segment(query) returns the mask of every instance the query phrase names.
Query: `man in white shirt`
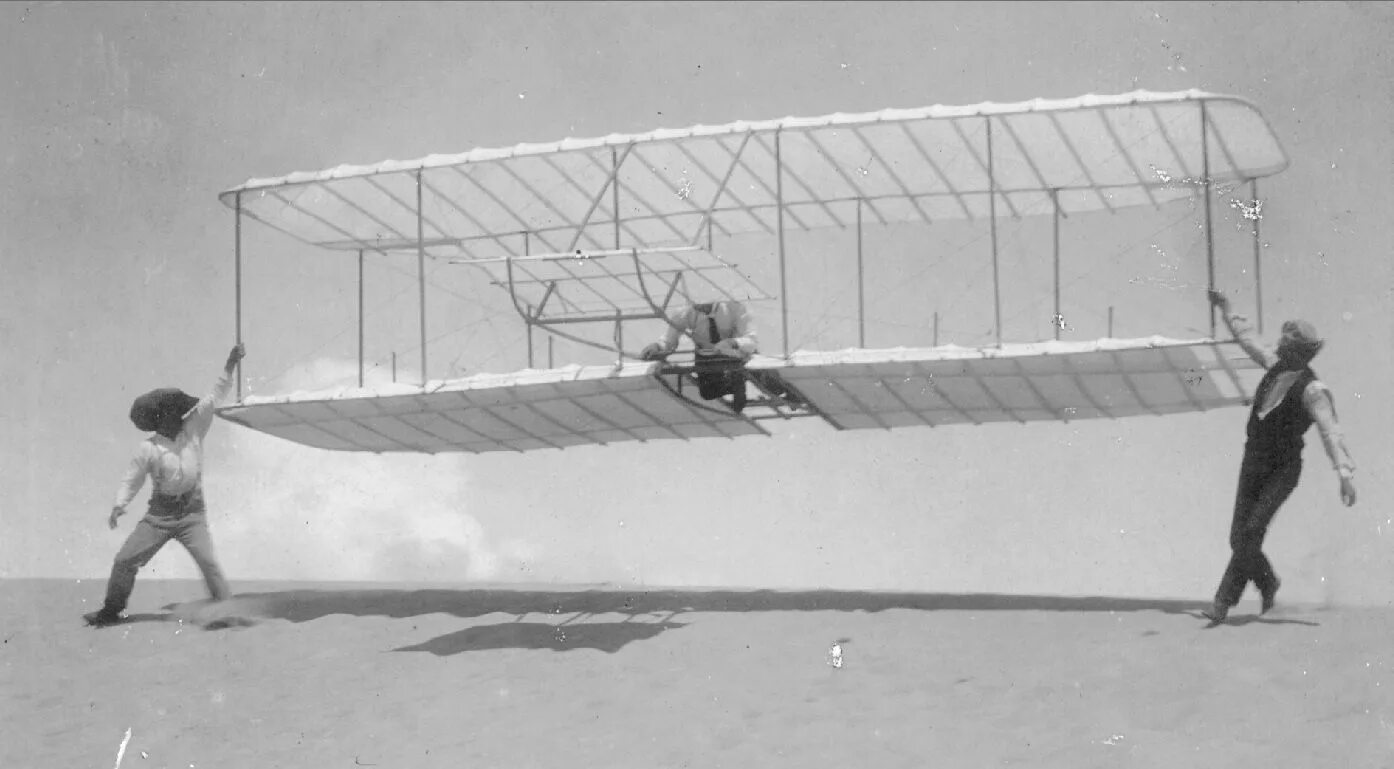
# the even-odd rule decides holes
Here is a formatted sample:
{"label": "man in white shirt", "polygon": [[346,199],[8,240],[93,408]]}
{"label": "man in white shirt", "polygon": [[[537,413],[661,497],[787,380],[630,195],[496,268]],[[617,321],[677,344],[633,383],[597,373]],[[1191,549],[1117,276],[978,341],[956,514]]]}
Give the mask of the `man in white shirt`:
{"label": "man in white shirt", "polygon": [[757,337],[749,311],[742,302],[728,301],[692,304],[667,316],[667,328],[658,341],[645,347],[640,355],[645,361],[658,359],[674,351],[683,335],[690,336],[695,346],[695,373],[701,397],[706,400],[716,399],[728,394],[732,396],[731,406],[738,414],[744,409],[747,399],[745,380],[747,375],[764,390],[783,399],[792,408],[804,408],[803,401],[776,372],[763,370],[746,371],[743,364],[758,351]]}
{"label": "man in white shirt", "polygon": [[200,569],[211,597],[218,602],[231,594],[213,550],[202,492],[203,441],[214,419],[214,408],[230,394],[235,368],[246,352],[240,343],[230,351],[222,375],[209,395],[200,400],[174,388],[156,389],[135,399],[129,416],[138,429],[155,433],[140,443],[120,486],[107,523],[113,529],[149,476],[153,486],[147,512],[115,557],[102,610],[84,616],[89,624],[99,627],[118,623],[134,587],[136,575],[170,539],[176,539],[187,549]]}
{"label": "man in white shirt", "polygon": [[1220,310],[1233,336],[1248,355],[1267,370],[1256,390],[1247,429],[1247,436],[1230,532],[1232,555],[1217,590],[1212,608],[1203,614],[1215,624],[1226,621],[1229,609],[1238,603],[1249,582],[1253,582],[1261,594],[1261,614],[1271,610],[1281,582],[1261,548],[1266,532],[1280,507],[1296,487],[1302,470],[1303,436],[1314,423],[1338,478],[1340,496],[1345,506],[1353,505],[1357,499],[1353,481],[1355,466],[1345,446],[1330,391],[1309,366],[1324,343],[1310,324],[1300,320],[1285,321],[1276,350],[1259,347],[1243,317],[1232,313],[1229,300],[1219,292],[1211,292],[1211,300]]}

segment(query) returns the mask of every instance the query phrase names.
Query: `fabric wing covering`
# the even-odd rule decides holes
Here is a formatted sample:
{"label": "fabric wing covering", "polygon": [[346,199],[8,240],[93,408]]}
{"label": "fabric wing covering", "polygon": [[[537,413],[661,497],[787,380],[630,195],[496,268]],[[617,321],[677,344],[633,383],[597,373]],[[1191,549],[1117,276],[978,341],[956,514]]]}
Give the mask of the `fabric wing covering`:
{"label": "fabric wing covering", "polygon": [[[714,235],[763,234],[898,224],[1073,214],[1161,204],[1280,172],[1289,161],[1259,110],[1242,99],[1192,90],[921,108],[730,123],[516,146],[255,179],[220,194],[225,205],[304,242],[345,252],[407,253],[475,265],[512,293],[515,306],[535,320],[645,317],[665,297],[767,298],[736,266],[709,252]],[[1154,339],[1017,345],[985,350],[954,348],[796,352],[787,359],[757,358],[751,366],[779,369],[811,400],[815,413],[841,429],[1132,416],[1202,410],[1241,403],[1258,371],[1233,345]],[[219,413],[241,424],[311,446],[358,451],[518,451],[586,444],[763,434],[760,422],[670,392],[656,362],[494,374],[420,385],[247,398]]]}
{"label": "fabric wing covering", "polygon": [[1173,340],[1155,337],[1141,340],[1101,340],[1094,342],[1048,342],[979,349],[952,347],[945,348],[794,353],[791,366],[779,367],[784,378],[813,402],[828,421],[841,429],[891,428],[911,426],[1081,420],[1201,411],[1244,403],[1263,372],[1236,344]]}
{"label": "fabric wing covering", "polygon": [[394,384],[373,388],[245,398],[240,405],[223,408],[219,414],[233,422],[299,443],[326,449],[384,452],[517,451],[625,441],[737,436],[764,433],[758,426],[731,414],[697,407],[667,392],[649,375],[655,364],[632,363],[621,366],[574,366],[545,370],[526,370],[510,374],[485,374],[457,380],[416,385]]}
{"label": "fabric wing covering", "polygon": [[429,257],[486,260],[532,254],[699,243],[710,230],[722,235],[852,227],[860,207],[868,225],[960,219],[987,220],[994,192],[998,217],[1051,215],[1057,202],[1064,214],[1162,203],[1198,193],[1206,179],[1215,184],[1246,181],[1280,172],[1289,162],[1259,110],[1241,99],[1193,90],[1173,93],[1135,92],[1113,96],[920,108],[698,126],[490,149],[255,179],[220,194],[224,204],[310,244],[349,251],[422,251]]}
{"label": "fabric wing covering", "polygon": [[[952,347],[795,353],[789,361],[759,357],[749,367],[775,369],[799,389],[828,423],[840,429],[887,429],[910,426],[1077,420],[1196,411],[1242,404],[1263,371],[1234,344],[1156,339],[1034,343],[986,349]],[[767,434],[758,422],[671,392],[658,377],[659,363],[630,363],[620,367],[598,366],[526,371],[429,383],[426,388],[404,385],[249,398],[220,412],[228,420],[289,440],[326,449],[383,452],[521,451],[589,444]]]}

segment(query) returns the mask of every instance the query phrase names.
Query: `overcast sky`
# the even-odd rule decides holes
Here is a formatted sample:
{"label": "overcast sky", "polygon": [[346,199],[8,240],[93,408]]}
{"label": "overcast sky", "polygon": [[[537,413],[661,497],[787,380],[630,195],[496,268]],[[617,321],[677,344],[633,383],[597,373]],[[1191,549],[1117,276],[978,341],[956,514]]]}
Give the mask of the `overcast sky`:
{"label": "overcast sky", "polygon": [[[1387,481],[1391,478],[1391,145],[1394,7],[1387,3],[971,3],[859,4],[10,3],[0,6],[0,267],[0,341],[6,356],[0,402],[0,576],[102,577],[136,516],[111,533],[104,523],[123,469],[141,437],[126,417],[132,397],[159,385],[206,392],[234,338],[232,216],[216,194],[249,178],[536,141],[796,115],[1192,87],[1242,97],[1261,108],[1291,159],[1290,168],[1262,182],[1264,304],[1270,334],[1284,317],[1307,317],[1330,340],[1316,367],[1333,389],[1359,471],[1360,505],[1347,511],[1315,432],[1309,436],[1305,479],[1272,528],[1269,549],[1292,597],[1385,603],[1394,599]],[[483,456],[361,456],[304,449],[218,420],[209,437],[206,481],[216,544],[231,579],[345,579],[786,586],[1209,597],[1227,557],[1227,534],[1246,414],[1238,409],[1157,419],[839,434],[809,422],[781,428],[774,437]],[[304,386],[329,373],[352,373],[356,270],[249,225],[246,234],[246,387],[259,393]],[[522,329],[495,288],[454,287],[453,325],[434,374],[522,368]],[[1147,335],[1185,315],[1203,320],[1203,300],[1158,289],[1146,294],[1147,314],[1119,305],[1129,335]],[[918,299],[896,292],[908,267],[870,277],[867,314],[884,319]],[[1239,302],[1249,310],[1247,236],[1229,224],[1221,255]],[[825,260],[801,267],[805,296],[841,295],[846,265]],[[371,290],[386,310],[412,277],[374,264]],[[173,545],[147,568],[147,576],[194,576],[189,558]],[[1204,275],[1203,250],[1175,247],[1166,256],[1183,275]],[[383,326],[375,360],[403,340],[414,340],[412,327]],[[1096,259],[1084,221],[1070,235],[1075,260]],[[1143,248],[1154,228],[1171,220],[1154,212],[1153,227],[1123,239]],[[966,273],[946,270],[928,281],[956,289]],[[959,321],[960,341],[986,341]],[[1013,231],[1028,251],[1033,229]]]}

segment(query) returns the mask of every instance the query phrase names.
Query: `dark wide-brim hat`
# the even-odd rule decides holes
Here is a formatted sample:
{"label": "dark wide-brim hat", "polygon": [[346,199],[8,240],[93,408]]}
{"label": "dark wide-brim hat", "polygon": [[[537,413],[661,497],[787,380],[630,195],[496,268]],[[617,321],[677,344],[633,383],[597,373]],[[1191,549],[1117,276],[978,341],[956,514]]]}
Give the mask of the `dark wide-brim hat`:
{"label": "dark wide-brim hat", "polygon": [[176,388],[159,388],[143,394],[134,400],[130,413],[130,419],[139,430],[150,432],[156,431],[162,423],[171,418],[180,418],[197,405],[199,399]]}

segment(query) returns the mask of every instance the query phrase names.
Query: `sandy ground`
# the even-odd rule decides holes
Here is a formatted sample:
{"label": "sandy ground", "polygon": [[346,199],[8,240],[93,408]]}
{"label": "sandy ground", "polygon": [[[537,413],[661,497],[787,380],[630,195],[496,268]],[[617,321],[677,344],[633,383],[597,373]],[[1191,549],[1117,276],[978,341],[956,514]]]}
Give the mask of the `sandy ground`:
{"label": "sandy ground", "polygon": [[[0,580],[0,767],[260,767],[1167,767],[1394,767],[1394,609],[1283,607],[1260,619],[1250,596],[1225,626],[1207,630],[1196,602],[1102,598],[701,590],[425,588],[409,586],[234,584],[239,596],[213,610],[201,605],[198,582],[138,582],[130,624],[99,630],[83,627],[79,616],[100,601],[101,581]],[[841,667],[829,663],[834,642],[842,647]]]}

